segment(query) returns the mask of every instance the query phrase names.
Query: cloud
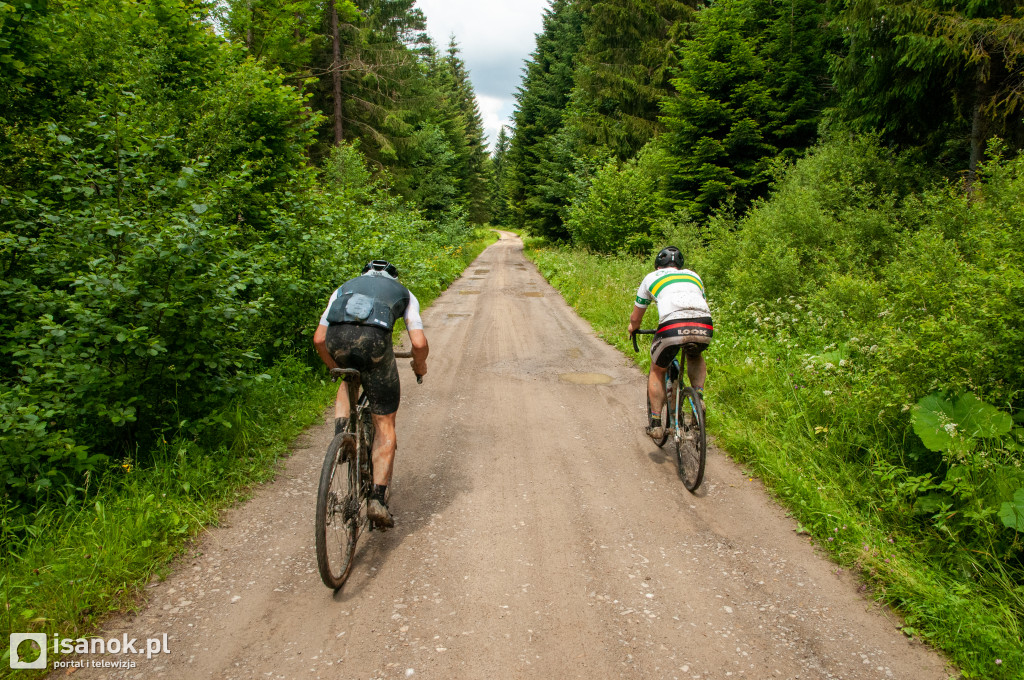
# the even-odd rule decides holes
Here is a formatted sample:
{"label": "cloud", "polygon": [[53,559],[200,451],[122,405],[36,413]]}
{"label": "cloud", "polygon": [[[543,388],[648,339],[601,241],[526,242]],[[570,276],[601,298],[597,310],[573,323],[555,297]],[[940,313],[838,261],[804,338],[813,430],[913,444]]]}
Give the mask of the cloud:
{"label": "cloud", "polygon": [[502,124],[507,124],[515,106],[513,94],[520,84],[525,60],[536,47],[536,34],[542,30],[543,13],[549,6],[548,0],[417,0],[417,6],[425,13],[429,33],[438,47],[443,50],[447,45],[450,35],[454,35],[469,72],[491,146]]}
{"label": "cloud", "polygon": [[489,141],[489,145],[492,149],[502,125],[511,125],[511,116],[513,112],[515,102],[510,98],[503,98],[477,94],[477,101],[483,121],[484,131],[487,135]]}

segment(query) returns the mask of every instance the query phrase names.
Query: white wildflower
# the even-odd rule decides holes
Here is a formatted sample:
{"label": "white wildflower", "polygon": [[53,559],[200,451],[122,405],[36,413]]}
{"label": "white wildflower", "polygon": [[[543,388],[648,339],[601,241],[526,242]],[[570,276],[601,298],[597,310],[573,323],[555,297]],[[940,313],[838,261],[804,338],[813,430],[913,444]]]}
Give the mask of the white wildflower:
{"label": "white wildflower", "polygon": [[847,365],[847,361],[845,359],[841,359],[839,362],[839,366],[844,367]]}
{"label": "white wildflower", "polygon": [[947,434],[952,437],[956,435],[957,423],[946,423],[943,427]]}
{"label": "white wildflower", "polygon": [[823,390],[823,395],[826,396],[831,396],[833,393],[833,391],[831,390]]}
{"label": "white wildflower", "polygon": [[830,362],[829,362],[824,365],[824,369],[827,370],[833,370],[835,369],[835,365]]}
{"label": "white wildflower", "polygon": [[746,357],[745,362],[746,366],[752,366],[754,363],[753,359],[750,357]]}

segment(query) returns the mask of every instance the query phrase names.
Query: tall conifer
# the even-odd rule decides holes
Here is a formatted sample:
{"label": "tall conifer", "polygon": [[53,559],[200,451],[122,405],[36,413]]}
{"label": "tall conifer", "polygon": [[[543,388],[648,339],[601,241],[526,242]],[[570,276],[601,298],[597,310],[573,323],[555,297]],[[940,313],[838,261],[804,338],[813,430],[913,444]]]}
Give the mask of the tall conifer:
{"label": "tall conifer", "polygon": [[846,43],[845,55],[836,61],[835,76],[842,95],[842,112],[861,126],[882,130],[887,140],[924,149],[927,155],[935,158],[959,141],[959,155],[953,167],[974,172],[988,138],[1000,134],[1018,148],[1024,145],[1024,36],[1024,6],[1017,0],[851,0],[837,22]]}
{"label": "tall conifer", "polygon": [[705,216],[730,198],[741,208],[767,190],[770,165],[776,157],[794,158],[815,141],[818,121],[828,93],[827,67],[824,47],[829,35],[821,29],[825,11],[817,0],[791,0],[785,4],[765,0],[719,0],[697,13],[691,36],[678,47],[679,63],[672,82],[677,92],[663,101],[663,119],[667,132],[661,142],[675,160],[675,170],[669,182],[669,195],[694,218]]}
{"label": "tall conifer", "polygon": [[559,153],[558,134],[563,129],[565,111],[574,83],[573,73],[575,56],[583,40],[583,17],[573,0],[553,0],[544,17],[542,32],[537,35],[537,46],[524,68],[523,82],[516,94],[517,107],[513,117],[514,133],[508,153],[510,166],[507,189],[510,203],[510,218],[515,225],[555,238],[567,238],[568,234],[562,223],[561,212],[572,198],[565,188],[567,176],[572,170],[571,159],[563,159]]}
{"label": "tall conifer", "polygon": [[697,0],[579,0],[579,11],[588,18],[584,31],[584,43],[577,57],[572,112],[573,124],[580,132],[584,147],[607,146],[621,161],[630,158],[661,130],[659,101],[672,90],[669,68],[674,60],[672,46],[692,15]]}

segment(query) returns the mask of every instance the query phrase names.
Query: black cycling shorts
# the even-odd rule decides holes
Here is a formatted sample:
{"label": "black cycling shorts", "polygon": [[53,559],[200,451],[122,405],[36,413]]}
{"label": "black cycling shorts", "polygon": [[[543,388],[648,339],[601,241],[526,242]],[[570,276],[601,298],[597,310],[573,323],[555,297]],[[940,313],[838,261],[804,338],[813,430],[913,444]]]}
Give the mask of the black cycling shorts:
{"label": "black cycling shorts", "polygon": [[368,396],[371,413],[378,415],[388,415],[397,411],[400,403],[400,382],[392,344],[392,332],[378,327],[349,324],[330,324],[326,334],[326,347],[339,367],[359,370],[361,374],[361,383]]}
{"label": "black cycling shorts", "polygon": [[670,319],[659,325],[651,350],[652,362],[662,368],[667,368],[675,357],[680,347],[684,347],[686,356],[696,358],[706,349],[713,336],[713,323],[710,317],[684,319]]}

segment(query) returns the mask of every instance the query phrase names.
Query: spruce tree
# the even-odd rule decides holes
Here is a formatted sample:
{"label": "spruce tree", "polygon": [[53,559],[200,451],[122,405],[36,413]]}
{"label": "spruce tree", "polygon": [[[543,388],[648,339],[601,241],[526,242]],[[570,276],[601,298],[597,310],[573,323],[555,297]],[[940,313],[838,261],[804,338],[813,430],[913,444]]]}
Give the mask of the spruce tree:
{"label": "spruce tree", "polygon": [[511,224],[554,238],[568,238],[561,213],[571,200],[571,193],[567,187],[567,180],[572,171],[571,155],[561,154],[560,133],[563,129],[565,112],[574,83],[574,60],[583,40],[583,16],[573,0],[553,0],[544,17],[542,32],[537,35],[537,45],[526,65],[522,84],[516,94],[517,107],[513,116],[514,134],[510,144],[507,187]]}
{"label": "spruce tree", "polygon": [[669,68],[674,62],[672,47],[691,18],[697,0],[579,0],[579,11],[588,18],[584,31],[584,42],[577,56],[572,108],[572,125],[579,130],[584,154],[592,147],[608,147],[621,161],[631,158],[661,130],[659,101],[672,90]]}
{"label": "spruce tree", "polygon": [[1024,145],[1024,126],[1021,115],[1024,110],[1024,5],[1016,0],[852,0],[836,22],[845,42],[845,51],[833,70],[842,95],[841,113],[860,126],[880,130],[887,141],[921,149],[929,158],[941,158],[952,147],[959,153],[951,169],[975,171],[987,141],[994,135],[1005,137],[1015,149]]}
{"label": "spruce tree", "polygon": [[510,143],[510,138],[506,131],[506,126],[502,126],[497,137],[491,163],[492,169],[492,179],[490,197],[492,220],[496,225],[510,226],[507,189],[508,179],[508,155]]}
{"label": "spruce tree", "polygon": [[462,164],[459,176],[465,207],[471,222],[483,223],[489,220],[489,163],[482,119],[469,75],[454,37],[450,40],[444,63],[448,74],[447,82],[448,90],[447,94],[454,106],[464,140],[464,156],[460,159]]}
{"label": "spruce tree", "polygon": [[787,3],[775,3],[770,0],[720,0],[697,13],[691,36],[678,47],[679,64],[672,82],[677,91],[663,101],[665,136],[659,141],[675,160],[675,169],[668,185],[669,196],[694,219],[702,218],[730,199],[740,209],[767,190],[772,162],[778,157],[793,158],[814,143],[818,121],[827,96],[827,66],[823,52],[828,36],[822,29],[823,8],[816,0],[791,0]]}

